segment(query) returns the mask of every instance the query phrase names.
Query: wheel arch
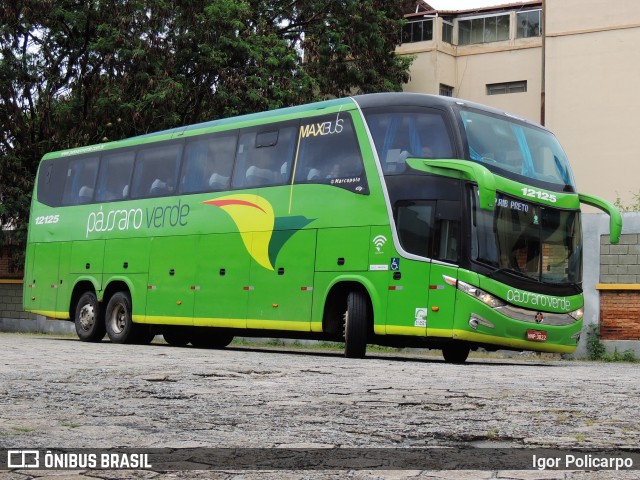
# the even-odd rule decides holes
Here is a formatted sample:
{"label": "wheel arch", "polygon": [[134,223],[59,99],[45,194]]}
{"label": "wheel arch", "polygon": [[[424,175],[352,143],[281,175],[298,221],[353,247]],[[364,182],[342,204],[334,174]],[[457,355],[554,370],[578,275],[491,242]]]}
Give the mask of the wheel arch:
{"label": "wheel arch", "polygon": [[360,291],[365,295],[369,303],[369,311],[371,314],[369,329],[372,334],[376,318],[384,318],[380,313],[380,300],[372,283],[367,278],[356,276],[339,276],[327,287],[327,292],[324,298],[324,304],[322,320],[322,331],[332,335],[341,336],[343,327],[343,315],[347,308],[347,298],[350,292],[355,291]]}
{"label": "wheel arch", "polygon": [[115,278],[108,282],[105,287],[102,297],[102,301],[106,305],[114,294],[120,291],[127,292],[131,298],[132,296],[133,290],[130,284],[125,279]]}
{"label": "wheel arch", "polygon": [[75,312],[77,303],[82,295],[87,292],[92,292],[97,295],[97,289],[93,279],[88,279],[79,279],[74,286],[70,297],[69,310],[69,320],[74,322],[75,318]]}

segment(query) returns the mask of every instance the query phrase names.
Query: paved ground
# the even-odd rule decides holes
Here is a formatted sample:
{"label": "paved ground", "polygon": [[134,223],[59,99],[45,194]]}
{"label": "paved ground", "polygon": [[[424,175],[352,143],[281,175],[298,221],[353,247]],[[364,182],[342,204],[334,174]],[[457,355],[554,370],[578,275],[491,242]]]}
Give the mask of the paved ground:
{"label": "paved ground", "polygon": [[[375,353],[363,360],[344,359],[338,352],[237,347],[220,350],[169,347],[163,344],[139,346],[82,343],[70,337],[0,334],[0,448],[217,447],[278,447],[301,448],[342,447],[430,447],[435,446],[595,448],[639,447],[640,439],[640,370],[637,365],[536,359],[473,359],[465,365],[446,365],[440,358],[410,353],[391,354]],[[631,472],[513,471],[352,471],[308,472],[206,472],[208,478],[516,478],[521,479],[640,478],[640,469]],[[203,472],[109,472],[93,470],[68,473],[64,478],[200,478]],[[35,476],[33,471],[0,472],[1,478],[24,479]],[[40,472],[36,476],[46,476],[61,472]]]}

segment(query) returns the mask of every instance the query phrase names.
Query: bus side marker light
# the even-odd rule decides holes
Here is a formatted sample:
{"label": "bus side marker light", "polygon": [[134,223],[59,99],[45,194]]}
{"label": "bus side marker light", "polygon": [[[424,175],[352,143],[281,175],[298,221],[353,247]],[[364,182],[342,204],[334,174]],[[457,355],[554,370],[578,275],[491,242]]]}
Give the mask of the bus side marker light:
{"label": "bus side marker light", "polygon": [[432,306],[431,309],[433,312],[436,312],[440,310],[441,309],[437,306]]}
{"label": "bus side marker light", "polygon": [[390,286],[387,288],[391,291],[396,291],[403,290],[403,286],[392,286],[394,285]]}
{"label": "bus side marker light", "polygon": [[302,286],[301,289],[301,291],[311,291],[313,290],[313,286]]}
{"label": "bus side marker light", "polygon": [[35,301],[36,297],[34,296],[32,296],[31,299],[33,301]]}
{"label": "bus side marker light", "polygon": [[181,301],[177,301],[176,303],[177,305],[181,305],[183,303]]}
{"label": "bus side marker light", "polygon": [[274,308],[278,308],[279,305],[274,303],[273,305],[272,303],[272,307]]}

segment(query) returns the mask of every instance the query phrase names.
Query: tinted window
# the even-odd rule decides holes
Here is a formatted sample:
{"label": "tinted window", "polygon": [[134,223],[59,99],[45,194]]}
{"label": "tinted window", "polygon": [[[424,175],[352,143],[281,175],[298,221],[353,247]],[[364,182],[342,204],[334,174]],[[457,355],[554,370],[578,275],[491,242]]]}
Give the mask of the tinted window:
{"label": "tinted window", "polygon": [[129,193],[131,175],[134,159],[134,152],[131,151],[127,152],[117,152],[104,155],[102,159],[97,191],[95,197],[97,201],[108,201],[121,200],[128,197]]}
{"label": "tinted window", "polygon": [[289,181],[292,161],[297,139],[297,127],[291,124],[286,125],[271,125],[258,129],[245,130],[241,132],[238,144],[236,162],[232,183],[234,188],[247,188],[261,186],[281,185]]}
{"label": "tinted window", "polygon": [[132,197],[138,198],[169,195],[175,193],[180,164],[182,149],[182,144],[162,144],[144,147],[138,151],[133,179],[133,186]]}
{"label": "tinted window", "polygon": [[570,191],[574,188],[573,176],[565,153],[553,134],[543,129],[519,121],[506,116],[498,116],[477,111],[463,110],[461,114],[468,144],[468,158],[484,165],[490,169],[500,169],[502,173],[524,183],[530,183],[530,179],[547,183],[545,187]]}
{"label": "tinted window", "polygon": [[407,158],[455,158],[455,153],[452,141],[443,116],[439,111],[431,109],[407,107],[409,108],[379,109],[370,109],[364,112],[385,174],[396,174],[405,172]]}
{"label": "tinted window", "polygon": [[434,232],[434,218],[435,202],[423,201],[404,201],[398,203],[396,207],[396,221],[399,238],[401,245],[407,252],[424,257],[430,257],[432,239]]}
{"label": "tinted window", "polygon": [[67,160],[63,158],[55,159],[46,160],[41,163],[38,179],[37,192],[37,197],[38,201],[49,206],[57,206],[61,205],[62,197],[66,179],[67,169]]}
{"label": "tinted window", "polygon": [[188,141],[185,149],[184,164],[181,185],[181,193],[189,193],[224,190],[229,189],[235,154],[237,139],[237,134],[228,133],[213,137],[198,137]]}
{"label": "tinted window", "polygon": [[93,199],[99,163],[99,157],[95,157],[73,158],[69,160],[63,196],[63,205],[73,205],[90,203]]}
{"label": "tinted window", "polygon": [[300,126],[300,143],[298,154],[295,177],[295,183],[318,183],[334,185],[360,193],[369,193],[362,158],[351,119],[349,115],[344,113],[303,120]]}

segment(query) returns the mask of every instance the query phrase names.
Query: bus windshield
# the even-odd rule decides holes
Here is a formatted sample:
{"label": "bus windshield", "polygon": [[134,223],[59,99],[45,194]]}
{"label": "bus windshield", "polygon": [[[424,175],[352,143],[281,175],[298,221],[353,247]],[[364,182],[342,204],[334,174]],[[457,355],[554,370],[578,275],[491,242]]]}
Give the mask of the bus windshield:
{"label": "bus windshield", "polygon": [[564,191],[575,191],[574,181],[567,158],[555,136],[544,129],[532,126],[504,116],[500,117],[473,110],[461,110],[460,113],[466,134],[468,145],[468,158],[482,164],[491,170],[497,169],[516,180],[524,181],[533,180],[544,182]]}
{"label": "bus windshield", "polygon": [[576,284],[581,282],[581,239],[580,216],[578,211],[561,210],[527,202],[498,193],[496,208],[494,212],[489,212],[479,207],[477,187],[474,187],[471,203],[472,234],[471,259],[501,270],[539,282],[559,284]]}

